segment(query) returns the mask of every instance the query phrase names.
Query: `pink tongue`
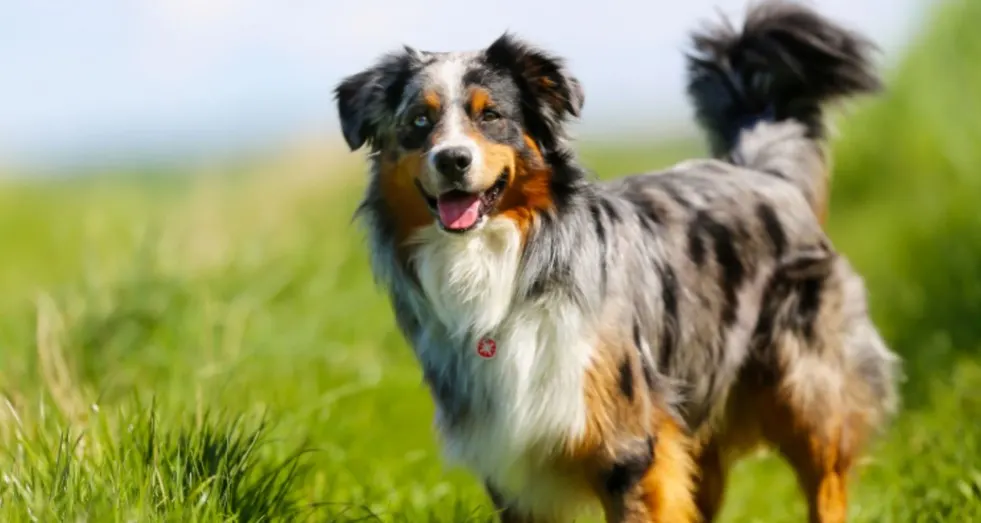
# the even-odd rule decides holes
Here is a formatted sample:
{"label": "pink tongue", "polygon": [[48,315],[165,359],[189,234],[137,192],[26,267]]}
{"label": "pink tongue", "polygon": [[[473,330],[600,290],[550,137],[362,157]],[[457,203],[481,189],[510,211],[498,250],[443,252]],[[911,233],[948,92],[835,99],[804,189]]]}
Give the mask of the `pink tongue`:
{"label": "pink tongue", "polygon": [[449,229],[460,230],[472,227],[480,218],[479,214],[480,200],[478,195],[473,195],[453,194],[441,196],[437,201],[437,206],[440,220],[445,227]]}

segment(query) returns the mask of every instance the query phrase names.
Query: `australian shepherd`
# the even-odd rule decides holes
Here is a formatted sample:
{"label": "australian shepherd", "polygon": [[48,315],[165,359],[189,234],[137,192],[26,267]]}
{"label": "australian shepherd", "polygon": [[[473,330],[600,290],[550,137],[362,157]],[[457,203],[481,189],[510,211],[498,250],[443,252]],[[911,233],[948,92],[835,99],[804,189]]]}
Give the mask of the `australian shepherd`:
{"label": "australian shepherd", "polygon": [[373,273],[388,293],[400,329],[416,355],[437,408],[435,422],[447,458],[468,467],[485,485],[504,522],[568,521],[596,500],[610,523],[711,521],[722,501],[726,474],[734,460],[759,444],[770,444],[793,466],[815,523],[846,520],[846,478],[864,444],[895,408],[897,362],[869,318],[863,281],[823,233],[829,168],[822,108],[828,102],[880,88],[871,63],[872,43],[804,7],[770,0],[751,9],[741,30],[724,23],[693,34],[688,91],[715,158],[689,161],[664,170],[598,183],[577,160],[564,126],[583,108],[583,89],[559,58],[506,34],[481,51],[429,52],[405,47],[342,81],[335,91],[343,134],[352,150],[369,147],[371,174],[358,215],[368,232]]}

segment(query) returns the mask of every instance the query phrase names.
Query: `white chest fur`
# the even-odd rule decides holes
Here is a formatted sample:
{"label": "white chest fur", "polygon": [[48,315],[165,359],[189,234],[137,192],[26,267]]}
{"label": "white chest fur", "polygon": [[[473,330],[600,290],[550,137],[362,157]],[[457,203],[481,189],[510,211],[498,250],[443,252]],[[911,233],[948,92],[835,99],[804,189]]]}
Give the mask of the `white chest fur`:
{"label": "white chest fur", "polygon": [[[436,413],[447,459],[463,464],[500,488],[538,504],[561,505],[567,502],[569,486],[544,478],[541,466],[548,452],[583,434],[586,418],[583,383],[592,352],[583,316],[573,303],[563,300],[529,303],[515,299],[515,285],[520,267],[522,237],[514,223],[506,219],[492,219],[479,231],[456,236],[432,228],[420,233],[413,261],[431,313],[455,342],[447,345],[427,344],[415,348],[430,365],[449,360],[459,363],[445,371],[467,373],[458,392],[474,405],[486,405],[487,415],[474,417],[461,424],[441,423],[440,413]],[[497,353],[490,359],[477,354],[477,341],[486,336],[496,341]]]}

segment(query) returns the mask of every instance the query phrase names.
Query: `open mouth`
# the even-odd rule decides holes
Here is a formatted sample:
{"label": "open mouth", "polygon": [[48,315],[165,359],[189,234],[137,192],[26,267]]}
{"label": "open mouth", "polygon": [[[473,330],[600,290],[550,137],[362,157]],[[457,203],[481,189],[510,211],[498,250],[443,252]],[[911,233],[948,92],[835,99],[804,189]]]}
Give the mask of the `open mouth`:
{"label": "open mouth", "polygon": [[504,170],[491,187],[484,191],[477,193],[473,193],[460,190],[451,190],[443,193],[437,197],[433,197],[426,192],[417,179],[416,184],[430,209],[437,218],[442,228],[448,232],[461,233],[474,229],[493,208],[499,201],[508,182],[508,171]]}

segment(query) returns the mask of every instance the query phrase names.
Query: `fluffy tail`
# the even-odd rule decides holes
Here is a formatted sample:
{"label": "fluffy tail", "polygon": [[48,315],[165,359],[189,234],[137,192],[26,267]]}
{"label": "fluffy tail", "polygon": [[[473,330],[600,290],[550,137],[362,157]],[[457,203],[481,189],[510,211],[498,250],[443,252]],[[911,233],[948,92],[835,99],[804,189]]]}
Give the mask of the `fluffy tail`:
{"label": "fluffy tail", "polygon": [[726,21],[692,35],[694,51],[688,57],[688,92],[695,106],[697,119],[708,135],[713,154],[728,161],[790,180],[801,188],[819,217],[824,218],[827,194],[829,160],[824,145],[826,132],[821,105],[836,99],[881,90],[881,84],[872,64],[871,56],[877,47],[861,35],[848,31],[804,6],[780,0],[759,3],[749,11],[743,29],[739,31]]}

